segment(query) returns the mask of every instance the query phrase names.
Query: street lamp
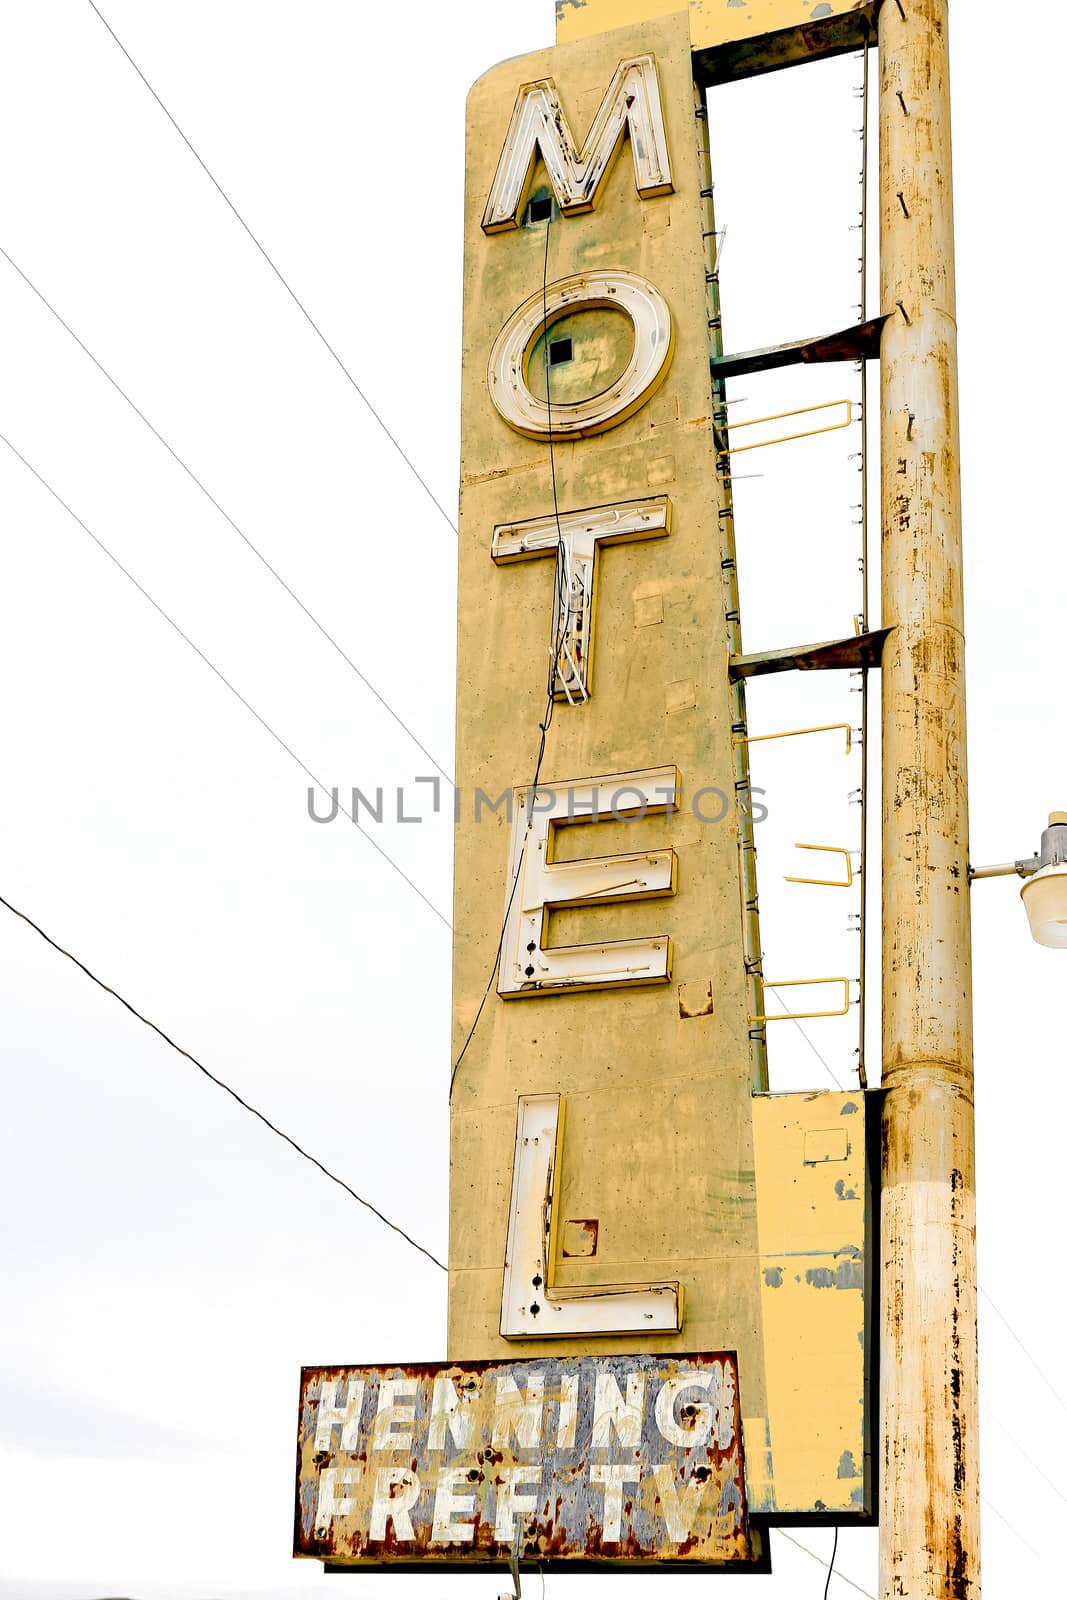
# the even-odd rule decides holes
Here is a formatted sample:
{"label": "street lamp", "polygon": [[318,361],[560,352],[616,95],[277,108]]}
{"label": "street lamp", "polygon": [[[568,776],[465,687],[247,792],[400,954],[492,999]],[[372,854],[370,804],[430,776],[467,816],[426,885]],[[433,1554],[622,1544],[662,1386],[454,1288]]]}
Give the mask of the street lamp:
{"label": "street lamp", "polygon": [[1048,826],[1042,833],[1040,852],[1035,857],[968,871],[971,880],[1015,874],[1025,879],[1021,892],[1034,941],[1049,948],[1067,949],[1067,810],[1050,813]]}

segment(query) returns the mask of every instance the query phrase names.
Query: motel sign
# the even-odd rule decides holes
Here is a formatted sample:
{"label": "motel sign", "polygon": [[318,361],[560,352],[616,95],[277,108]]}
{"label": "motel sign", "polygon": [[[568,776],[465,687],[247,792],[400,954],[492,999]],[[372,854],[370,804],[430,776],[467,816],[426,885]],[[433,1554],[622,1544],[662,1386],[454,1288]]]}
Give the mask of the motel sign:
{"label": "motel sign", "polygon": [[[866,45],[873,6],[707,0],[686,9],[562,3],[557,46],[492,68],[470,91],[467,114],[456,784],[462,791],[513,795],[512,807],[456,821],[448,1360],[439,1366],[305,1369],[301,1397],[295,1550],[336,1570],[471,1562],[751,1568],[767,1559],[760,1518],[870,1521],[873,1511],[871,1135],[863,1093],[770,1094],[745,695],[755,664],[742,650],[705,91],[719,81]],[[819,972],[817,951],[807,980],[831,986],[832,999],[802,1013],[846,1014],[856,995],[850,980]],[[833,665],[870,663],[873,635],[841,641]],[[698,797],[724,797],[713,826]]]}

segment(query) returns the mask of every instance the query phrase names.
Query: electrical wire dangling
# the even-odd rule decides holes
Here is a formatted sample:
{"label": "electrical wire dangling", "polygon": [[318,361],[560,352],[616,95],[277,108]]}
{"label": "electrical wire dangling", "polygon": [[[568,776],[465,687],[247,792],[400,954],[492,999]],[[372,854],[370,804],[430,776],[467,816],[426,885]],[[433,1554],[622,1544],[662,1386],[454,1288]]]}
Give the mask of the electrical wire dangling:
{"label": "electrical wire dangling", "polygon": [[[548,440],[554,514],[557,531],[557,542],[554,581],[558,622],[554,644],[551,651],[545,714],[539,726],[540,736],[533,778],[529,788],[531,804],[489,976],[472,1024],[452,1068],[449,1090],[450,1103],[459,1070],[474,1037],[498,971],[506,932],[518,886],[521,880],[533,814],[532,801],[538,786],[556,701],[555,681],[572,617],[568,565],[560,517],[552,419],[551,382],[548,341],[548,299],[547,295],[549,254],[552,219],[550,210],[546,222],[542,291],[543,310],[542,337],[548,419]],[[568,692],[568,703],[575,704]]]}
{"label": "electrical wire dangling", "polygon": [[829,1588],[833,1577],[838,1547],[839,1531],[839,1527],[835,1525],[832,1551],[830,1561],[828,1567],[823,1600],[828,1600]]}

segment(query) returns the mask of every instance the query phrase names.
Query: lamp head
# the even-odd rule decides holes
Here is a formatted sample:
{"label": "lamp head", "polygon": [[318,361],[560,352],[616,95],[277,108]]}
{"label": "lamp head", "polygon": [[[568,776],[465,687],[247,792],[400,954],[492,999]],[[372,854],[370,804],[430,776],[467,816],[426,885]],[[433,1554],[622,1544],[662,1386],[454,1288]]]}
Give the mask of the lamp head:
{"label": "lamp head", "polygon": [[1024,881],[1021,894],[1034,940],[1047,948],[1067,949],[1067,812],[1060,811],[1050,814],[1048,827],[1043,833],[1038,869]]}

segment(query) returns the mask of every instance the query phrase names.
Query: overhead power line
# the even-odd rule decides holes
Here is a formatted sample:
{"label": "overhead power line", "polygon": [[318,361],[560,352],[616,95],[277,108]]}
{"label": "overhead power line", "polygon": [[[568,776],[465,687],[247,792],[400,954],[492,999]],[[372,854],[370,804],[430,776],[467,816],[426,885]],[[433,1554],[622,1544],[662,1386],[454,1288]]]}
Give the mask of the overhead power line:
{"label": "overhead power line", "polygon": [[[204,1076],[349,1196],[439,1269],[447,1274],[449,1269],[436,1255],[318,1159],[166,1032],[56,940],[25,912],[0,894],[0,904],[34,931],[45,943],[75,966],[95,985],[112,998]],[[833,1577],[871,1600],[876,1600],[872,1593],[835,1569],[838,1530],[835,1526],[833,1554],[830,1562],[825,1561],[783,1528],[773,1530],[827,1570],[826,1594]],[[983,1503],[1037,1559],[1046,1565],[1043,1554],[1026,1539],[999,1508],[983,1495]]]}
{"label": "overhead power line", "polygon": [[1059,1572],[1052,1567],[1041,1552],[1022,1535],[1018,1529],[998,1507],[990,1501],[987,1495],[981,1494],[981,1504],[996,1516],[1009,1530],[1021,1545],[1025,1547],[1040,1563],[1046,1571],[1055,1576],[1060,1576]]}
{"label": "overhead power line", "polygon": [[0,254],[52,315],[185,473],[327,641],[447,782],[452,783],[452,778],[407,724],[262,552],[225,509],[194,471],[180,455],[37,286],[0,244]]}
{"label": "overhead power line", "polygon": [[[793,1022],[809,1047],[824,1068],[838,1090],[843,1092],[843,1087],[826,1060],[800,1022],[794,1015],[788,1019]],[[769,991],[777,1003],[781,1006],[784,1018],[786,1010],[785,1004],[777,994],[774,989],[770,987]]]}
{"label": "overhead power line", "polygon": [[[773,1533],[785,1539],[827,1570],[827,1593],[831,1577],[845,1584],[871,1600],[877,1600],[873,1594],[840,1572],[833,1569],[833,1564],[825,1561],[783,1528],[775,1527]],[[836,1527],[834,1549],[836,1555]]]}
{"label": "overhead power line", "polygon": [[1019,1346],[1052,1395],[1063,1408],[1067,1410],[1067,1403],[1055,1388],[1017,1333],[981,1284],[978,1284],[978,1291],[986,1301],[1014,1340]]}
{"label": "overhead power line", "polygon": [[1067,1503],[1067,1496],[998,1417],[987,1408],[979,1406],[983,1428],[987,1420],[991,1421],[999,1428],[1006,1438],[1060,1499]]}
{"label": "overhead power line", "polygon": [[347,366],[231,199],[93,0],[89,0],[90,6],[206,175],[248,237],[339,368],[403,461],[454,533],[458,532],[455,524]]}
{"label": "overhead power line", "polygon": [[[332,799],[331,793],[301,758],[133,575],[42,475],[4,434],[0,432],[0,439],[112,563],[128,580],[178,635],[328,799]],[[341,804],[338,796],[336,803],[339,809],[354,823],[361,835],[392,868],[445,926],[451,930],[450,921],[366,829],[361,827],[356,816]]]}
{"label": "overhead power line", "polygon": [[0,894],[0,904],[31,928],[52,948],[71,962],[98,987],[117,1001],[140,1022],[146,1026],[208,1079],[347,1194],[442,1271],[449,1271],[444,1263],[339,1176],[333,1172],[190,1052],[177,1043],[172,1037],[99,977],[84,963],[50,936],[39,924]]}

